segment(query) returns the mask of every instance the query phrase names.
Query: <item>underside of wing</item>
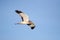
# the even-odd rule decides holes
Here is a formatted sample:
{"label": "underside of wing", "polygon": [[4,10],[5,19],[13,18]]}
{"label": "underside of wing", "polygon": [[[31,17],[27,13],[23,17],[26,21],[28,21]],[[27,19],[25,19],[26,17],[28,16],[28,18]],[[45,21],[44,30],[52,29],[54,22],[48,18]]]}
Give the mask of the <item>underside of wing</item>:
{"label": "underside of wing", "polygon": [[17,10],[16,9],[16,13],[20,14],[18,15],[21,16],[23,22],[24,21],[29,21],[29,17],[21,11]]}
{"label": "underside of wing", "polygon": [[27,15],[23,13],[19,14],[23,20],[24,21],[29,21],[29,17]]}
{"label": "underside of wing", "polygon": [[34,29],[35,27],[35,25],[33,24],[28,24],[26,25],[30,26],[31,29]]}
{"label": "underside of wing", "polygon": [[34,29],[35,27],[34,23],[31,21],[29,21],[29,24],[26,24],[32,28],[30,29]]}

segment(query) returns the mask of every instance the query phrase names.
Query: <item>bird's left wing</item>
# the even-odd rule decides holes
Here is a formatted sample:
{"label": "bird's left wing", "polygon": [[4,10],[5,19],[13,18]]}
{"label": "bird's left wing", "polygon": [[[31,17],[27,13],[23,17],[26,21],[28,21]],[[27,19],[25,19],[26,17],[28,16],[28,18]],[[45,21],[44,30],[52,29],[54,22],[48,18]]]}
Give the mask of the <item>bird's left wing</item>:
{"label": "bird's left wing", "polygon": [[15,10],[17,14],[18,13],[20,17],[21,15],[22,21],[29,21],[29,18],[25,13],[21,12],[23,11]]}

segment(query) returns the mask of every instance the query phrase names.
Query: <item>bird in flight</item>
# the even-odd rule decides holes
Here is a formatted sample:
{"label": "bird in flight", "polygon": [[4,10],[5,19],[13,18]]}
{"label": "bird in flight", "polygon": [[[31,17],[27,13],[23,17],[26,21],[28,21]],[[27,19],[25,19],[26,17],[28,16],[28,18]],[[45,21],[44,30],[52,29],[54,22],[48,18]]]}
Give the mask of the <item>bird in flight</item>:
{"label": "bird in flight", "polygon": [[29,18],[24,12],[17,10],[14,11],[21,17],[22,20],[23,21],[16,24],[25,24],[27,25],[32,29],[36,28],[35,27],[34,23],[30,20],[29,19]]}

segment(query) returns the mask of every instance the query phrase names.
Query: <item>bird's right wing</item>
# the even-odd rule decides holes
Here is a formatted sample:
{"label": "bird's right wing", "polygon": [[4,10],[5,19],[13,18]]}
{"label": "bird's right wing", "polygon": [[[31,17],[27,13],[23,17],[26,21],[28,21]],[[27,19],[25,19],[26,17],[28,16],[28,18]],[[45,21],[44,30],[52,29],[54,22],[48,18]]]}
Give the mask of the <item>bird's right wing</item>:
{"label": "bird's right wing", "polygon": [[30,26],[31,29],[34,29],[35,27],[34,23],[31,21],[28,22],[30,23],[26,25]]}

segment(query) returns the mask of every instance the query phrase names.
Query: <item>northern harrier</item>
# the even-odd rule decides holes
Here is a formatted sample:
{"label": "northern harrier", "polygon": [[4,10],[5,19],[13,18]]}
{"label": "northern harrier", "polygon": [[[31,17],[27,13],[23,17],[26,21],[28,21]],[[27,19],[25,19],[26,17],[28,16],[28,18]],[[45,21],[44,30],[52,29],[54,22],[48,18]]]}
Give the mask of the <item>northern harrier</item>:
{"label": "northern harrier", "polygon": [[21,11],[17,10],[14,11],[18,14],[19,14],[20,17],[21,15],[22,20],[23,21],[16,24],[28,24],[26,25],[30,26],[31,29],[34,29],[35,27],[34,23],[30,20],[29,19],[29,18],[26,14]]}

